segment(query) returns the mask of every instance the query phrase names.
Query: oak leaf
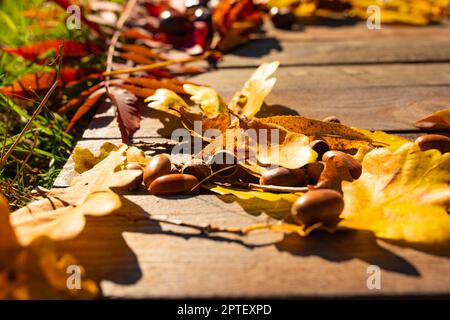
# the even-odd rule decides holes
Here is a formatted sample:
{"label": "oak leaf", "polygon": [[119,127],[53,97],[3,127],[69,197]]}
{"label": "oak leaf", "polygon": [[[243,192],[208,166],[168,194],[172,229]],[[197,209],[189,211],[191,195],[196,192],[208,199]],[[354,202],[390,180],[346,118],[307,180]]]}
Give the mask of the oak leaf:
{"label": "oak leaf", "polygon": [[446,245],[450,244],[450,216],[447,211],[450,204],[450,153],[442,154],[436,150],[422,152],[416,144],[408,143],[393,151],[383,148],[373,150],[365,156],[362,164],[363,170],[361,177],[351,183],[343,182],[342,186],[344,194],[345,206],[340,226],[355,229],[370,230],[378,237],[387,239],[427,245],[432,244]]}
{"label": "oak leaf", "polygon": [[101,145],[99,155],[95,156],[90,149],[78,146],[74,150],[72,156],[74,163],[74,168],[77,173],[82,173],[91,169],[98,163],[105,159],[112,151],[116,151],[118,148],[116,145],[109,142],[106,142]]}

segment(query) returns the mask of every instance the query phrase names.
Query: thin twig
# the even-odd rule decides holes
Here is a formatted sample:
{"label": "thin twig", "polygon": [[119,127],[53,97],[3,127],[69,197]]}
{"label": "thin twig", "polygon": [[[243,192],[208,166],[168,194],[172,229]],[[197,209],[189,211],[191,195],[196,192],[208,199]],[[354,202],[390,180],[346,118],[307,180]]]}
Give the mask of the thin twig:
{"label": "thin twig", "polygon": [[191,188],[190,192],[192,192],[198,188],[201,185],[210,179],[214,176],[221,172],[231,170],[229,169],[235,168],[238,166],[236,165],[230,165],[232,166],[225,167],[214,172],[210,175],[202,180],[192,188]]}
{"label": "thin twig", "polygon": [[168,66],[176,64],[181,64],[203,60],[209,57],[213,52],[206,52],[199,56],[190,57],[179,59],[169,60],[155,63],[147,65],[130,68],[123,69],[111,71],[108,70],[102,74],[105,77],[131,73],[145,71],[168,67]]}
{"label": "thin twig", "polygon": [[48,101],[50,97],[56,89],[58,87],[61,76],[62,65],[63,59],[63,55],[64,43],[62,43],[59,49],[59,65],[57,75],[55,80],[53,84],[48,91],[30,118],[21,132],[17,138],[5,154],[1,159],[0,164],[0,168],[4,166],[9,157],[17,146],[25,134],[29,129],[33,123],[35,119],[40,113]]}
{"label": "thin twig", "polygon": [[147,217],[143,218],[143,219],[159,223],[163,223],[178,226],[191,228],[199,231],[202,233],[222,232],[243,235],[246,233],[242,228],[236,227],[226,227],[216,226],[209,224],[195,224],[175,219],[171,219],[166,216],[153,216],[151,217]]}

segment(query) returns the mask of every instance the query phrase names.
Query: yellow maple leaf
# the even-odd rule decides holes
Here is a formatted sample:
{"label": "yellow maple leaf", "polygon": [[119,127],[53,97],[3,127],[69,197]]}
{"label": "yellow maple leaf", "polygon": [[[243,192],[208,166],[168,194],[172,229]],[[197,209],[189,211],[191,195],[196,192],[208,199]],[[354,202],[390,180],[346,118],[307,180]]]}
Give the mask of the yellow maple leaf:
{"label": "yellow maple leaf", "polygon": [[344,192],[345,208],[339,226],[372,231],[377,237],[419,244],[431,244],[450,245],[450,216],[447,212],[450,202],[450,153],[442,154],[436,150],[422,152],[415,143],[406,143],[394,151],[384,148],[376,149],[366,154],[362,163],[363,172],[360,178],[350,183],[344,181],[342,187]]}

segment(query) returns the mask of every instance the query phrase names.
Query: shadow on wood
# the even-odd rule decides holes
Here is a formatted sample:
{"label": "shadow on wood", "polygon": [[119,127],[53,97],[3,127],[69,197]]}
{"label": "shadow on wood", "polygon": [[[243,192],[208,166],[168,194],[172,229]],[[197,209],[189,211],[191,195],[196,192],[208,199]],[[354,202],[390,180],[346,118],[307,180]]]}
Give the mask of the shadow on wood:
{"label": "shadow on wood", "polygon": [[316,232],[304,238],[297,235],[286,235],[283,240],[276,244],[277,249],[281,251],[288,252],[294,255],[306,257],[314,255],[333,262],[340,262],[352,259],[359,259],[364,261],[371,265],[376,265],[383,269],[413,276],[420,276],[419,272],[413,265],[403,258],[386,249],[381,247],[372,233],[363,231],[352,231],[341,231],[334,234],[330,234],[326,232]]}
{"label": "shadow on wood", "polygon": [[279,116],[288,115],[293,116],[300,115],[299,112],[289,107],[282,105],[277,104],[269,105],[268,105],[264,103],[261,109],[256,115],[256,117],[261,118],[275,116]]}
{"label": "shadow on wood", "polygon": [[239,47],[231,52],[230,54],[245,57],[249,57],[260,58],[271,53],[273,50],[281,52],[283,49],[278,39],[271,37],[267,38],[257,39],[251,41],[244,45]]}

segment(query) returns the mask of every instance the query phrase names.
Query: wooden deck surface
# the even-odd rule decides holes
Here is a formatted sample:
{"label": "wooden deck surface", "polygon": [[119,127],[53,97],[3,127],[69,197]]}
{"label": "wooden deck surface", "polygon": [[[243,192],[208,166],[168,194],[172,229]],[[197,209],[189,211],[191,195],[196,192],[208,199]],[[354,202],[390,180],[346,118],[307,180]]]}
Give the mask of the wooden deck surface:
{"label": "wooden deck surface", "polygon": [[[204,236],[185,228],[131,221],[120,215],[165,215],[190,222],[230,226],[244,226],[264,221],[270,216],[283,214],[290,206],[286,203],[270,204],[263,201],[245,201],[226,196],[203,194],[195,196],[161,197],[149,196],[143,189],[136,193],[125,195],[124,207],[117,216],[88,219],[87,228],[77,239],[61,244],[61,249],[74,248],[88,275],[100,282],[105,297],[150,298],[270,297],[275,298],[373,296],[450,296],[450,252],[433,252],[426,248],[414,248],[375,239],[369,232],[344,232],[336,234],[317,233],[307,238],[262,232],[243,237],[224,235]],[[367,30],[364,24],[337,27],[311,26],[300,32],[279,31],[268,27],[268,33],[226,56],[219,70],[198,76],[191,80],[212,86],[228,100],[262,61],[280,60],[282,65],[276,74],[278,81],[261,114],[298,114],[318,118],[335,115],[345,124],[375,130],[386,130],[414,138],[419,132],[412,124],[421,117],[450,105],[450,28],[448,24],[421,28],[383,26],[383,30]],[[159,112],[143,109],[141,128],[134,136],[134,142],[168,141],[173,130],[180,125],[177,120]],[[120,134],[111,110],[100,110],[78,144],[96,149],[105,141],[119,142]],[[366,285],[368,265],[378,265],[381,269],[381,290],[369,290]],[[65,187],[73,175],[73,164],[71,159],[55,183],[55,187]],[[150,154],[170,150],[146,150]]]}

